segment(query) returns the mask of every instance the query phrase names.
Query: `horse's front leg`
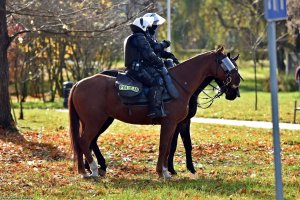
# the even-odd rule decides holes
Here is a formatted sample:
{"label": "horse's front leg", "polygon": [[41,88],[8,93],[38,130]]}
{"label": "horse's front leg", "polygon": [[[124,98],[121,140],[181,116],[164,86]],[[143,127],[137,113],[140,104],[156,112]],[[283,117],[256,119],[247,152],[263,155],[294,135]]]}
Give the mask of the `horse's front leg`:
{"label": "horse's front leg", "polygon": [[174,162],[173,164],[174,159],[174,155],[176,151],[178,138],[179,134],[181,127],[180,129],[181,125],[179,123],[176,128],[175,132],[173,136],[171,144],[170,151],[168,158],[168,170],[172,175],[177,174],[174,168]]}
{"label": "horse's front leg", "polygon": [[167,163],[170,150],[170,146],[173,136],[177,124],[173,122],[167,121],[161,125],[160,138],[159,155],[156,170],[160,177],[167,179],[171,178],[171,176],[168,171],[167,167]]}
{"label": "horse's front leg", "polygon": [[196,171],[195,171],[192,159],[192,146],[190,134],[190,125],[191,121],[190,119],[181,124],[182,126],[180,133],[180,135],[182,139],[186,153],[186,165],[188,170],[193,174],[195,174]]}

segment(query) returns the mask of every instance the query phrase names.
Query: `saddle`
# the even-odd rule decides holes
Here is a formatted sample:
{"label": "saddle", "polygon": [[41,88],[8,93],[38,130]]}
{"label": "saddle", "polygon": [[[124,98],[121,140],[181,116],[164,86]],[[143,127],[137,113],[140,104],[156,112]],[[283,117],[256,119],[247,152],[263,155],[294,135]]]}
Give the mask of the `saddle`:
{"label": "saddle", "polygon": [[[150,89],[150,88],[144,85],[140,82],[136,80],[131,77],[125,72],[118,72],[118,73],[115,84],[119,96],[124,105],[148,105],[149,103],[147,96]],[[163,102],[165,102],[169,101],[173,99],[172,97],[167,91],[166,87],[165,87],[162,97]]]}

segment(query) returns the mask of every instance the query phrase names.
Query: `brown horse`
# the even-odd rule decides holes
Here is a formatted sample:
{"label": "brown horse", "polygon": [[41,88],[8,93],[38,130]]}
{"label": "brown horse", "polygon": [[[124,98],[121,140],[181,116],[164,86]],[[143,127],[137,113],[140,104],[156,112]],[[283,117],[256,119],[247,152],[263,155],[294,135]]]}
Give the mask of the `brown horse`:
{"label": "brown horse", "polygon": [[226,99],[235,99],[239,94],[240,75],[230,60],[224,53],[222,48],[217,50],[204,53],[194,57],[170,69],[169,72],[175,83],[180,95],[178,98],[168,102],[164,105],[169,114],[166,117],[154,120],[147,117],[148,110],[148,106],[127,106],[122,103],[117,93],[115,86],[115,78],[99,74],[83,79],[73,86],[69,98],[70,134],[72,145],[74,152],[74,157],[77,161],[79,174],[86,176],[83,160],[83,154],[88,161],[92,172],[89,176],[98,176],[98,169],[89,149],[91,143],[106,120],[111,117],[127,123],[147,125],[157,124],[161,124],[160,136],[159,155],[156,170],[159,175],[165,178],[170,178],[167,168],[168,157],[171,143],[177,124],[183,120],[188,115],[188,105],[190,98],[204,80],[208,77],[212,77],[221,80],[227,86]]}

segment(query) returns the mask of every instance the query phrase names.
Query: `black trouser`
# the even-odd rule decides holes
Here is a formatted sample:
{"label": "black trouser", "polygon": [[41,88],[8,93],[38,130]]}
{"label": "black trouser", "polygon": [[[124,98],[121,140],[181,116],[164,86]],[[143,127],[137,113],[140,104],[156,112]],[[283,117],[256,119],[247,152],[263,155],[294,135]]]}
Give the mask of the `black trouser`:
{"label": "black trouser", "polygon": [[158,87],[163,86],[163,79],[161,75],[155,68],[147,67],[141,67],[137,70],[135,70],[129,69],[128,71],[129,75],[141,82],[145,85],[151,88],[152,87]]}
{"label": "black trouser", "polygon": [[164,82],[162,77],[160,73],[154,68],[148,67],[141,67],[137,70],[128,69],[128,74],[145,85],[149,87],[150,87],[150,92],[149,90],[148,96],[150,103],[150,108],[151,110],[156,109],[161,107],[162,103],[162,95]]}

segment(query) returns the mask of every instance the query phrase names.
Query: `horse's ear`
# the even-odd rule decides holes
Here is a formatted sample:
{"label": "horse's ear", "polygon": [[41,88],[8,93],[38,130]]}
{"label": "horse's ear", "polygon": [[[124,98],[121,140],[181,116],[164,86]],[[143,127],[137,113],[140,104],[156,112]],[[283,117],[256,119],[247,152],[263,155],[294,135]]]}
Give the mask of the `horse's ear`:
{"label": "horse's ear", "polygon": [[224,47],[222,45],[221,47],[217,49],[217,51],[218,53],[222,53],[224,51]]}
{"label": "horse's ear", "polygon": [[239,53],[236,57],[232,58],[232,60],[236,61],[239,57]]}
{"label": "horse's ear", "polygon": [[227,53],[227,56],[230,60],[230,53]]}

